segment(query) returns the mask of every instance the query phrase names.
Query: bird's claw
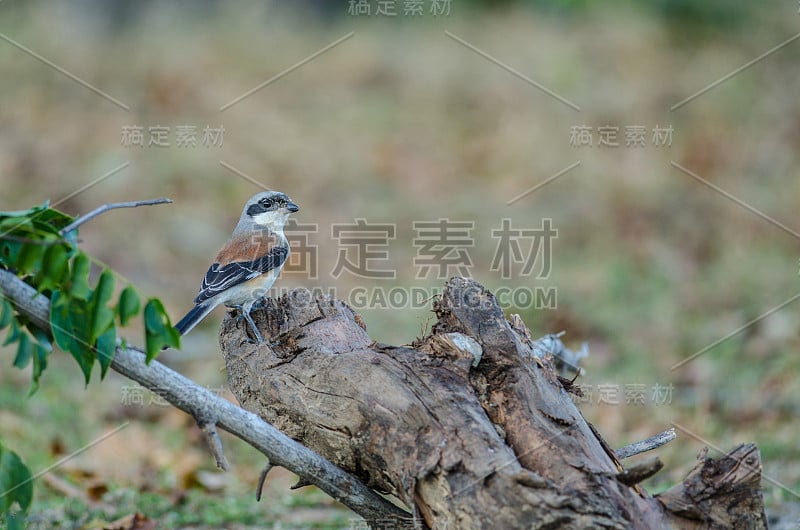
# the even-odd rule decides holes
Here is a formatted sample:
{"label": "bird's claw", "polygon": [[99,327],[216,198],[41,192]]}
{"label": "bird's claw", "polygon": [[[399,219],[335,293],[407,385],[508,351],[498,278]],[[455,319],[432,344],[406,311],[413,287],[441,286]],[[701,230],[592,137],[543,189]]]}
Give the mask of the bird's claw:
{"label": "bird's claw", "polygon": [[260,345],[264,342],[263,337],[259,334],[254,338],[256,339],[251,339],[248,335],[246,342],[250,344]]}

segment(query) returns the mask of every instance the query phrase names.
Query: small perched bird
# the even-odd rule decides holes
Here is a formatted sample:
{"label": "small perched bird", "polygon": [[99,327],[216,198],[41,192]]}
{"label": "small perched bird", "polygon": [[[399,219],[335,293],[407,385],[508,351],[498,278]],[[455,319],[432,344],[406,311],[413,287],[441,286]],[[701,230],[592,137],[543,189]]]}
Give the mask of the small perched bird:
{"label": "small perched bird", "polygon": [[282,230],[290,214],[300,210],[283,192],[267,191],[255,195],[247,201],[237,225],[230,239],[221,249],[204,277],[199,293],[195,299],[195,307],[174,326],[183,336],[192,329],[219,304],[238,309],[249,325],[257,342],[261,343],[263,339],[250,314],[253,304],[264,296],[276,280],[289,254],[290,247]]}

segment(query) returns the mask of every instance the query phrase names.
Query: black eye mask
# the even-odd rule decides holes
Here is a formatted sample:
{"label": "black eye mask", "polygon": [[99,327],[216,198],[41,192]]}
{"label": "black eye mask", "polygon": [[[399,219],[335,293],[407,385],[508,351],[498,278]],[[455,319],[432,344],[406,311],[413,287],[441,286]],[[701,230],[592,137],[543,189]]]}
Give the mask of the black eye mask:
{"label": "black eye mask", "polygon": [[[247,210],[247,214],[251,217],[268,211],[270,210],[259,202],[255,204],[250,205]],[[272,206],[272,204],[269,205]]]}

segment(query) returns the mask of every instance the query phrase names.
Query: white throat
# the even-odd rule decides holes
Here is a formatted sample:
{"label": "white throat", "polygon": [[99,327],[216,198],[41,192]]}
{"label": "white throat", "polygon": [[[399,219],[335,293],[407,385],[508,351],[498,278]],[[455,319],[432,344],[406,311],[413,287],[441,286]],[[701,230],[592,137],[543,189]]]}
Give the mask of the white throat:
{"label": "white throat", "polygon": [[272,231],[282,235],[284,226],[288,219],[288,214],[276,211],[270,211],[258,214],[252,217],[253,222],[257,225],[262,226]]}

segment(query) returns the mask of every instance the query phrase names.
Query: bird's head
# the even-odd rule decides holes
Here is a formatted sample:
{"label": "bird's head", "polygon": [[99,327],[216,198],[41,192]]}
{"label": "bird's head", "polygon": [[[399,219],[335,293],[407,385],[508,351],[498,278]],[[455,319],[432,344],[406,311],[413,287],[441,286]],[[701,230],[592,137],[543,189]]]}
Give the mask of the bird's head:
{"label": "bird's head", "polygon": [[290,214],[299,211],[299,207],[284,193],[276,191],[266,191],[257,194],[250,198],[246,204],[243,212],[241,221],[248,220],[254,224],[276,231],[282,230]]}

